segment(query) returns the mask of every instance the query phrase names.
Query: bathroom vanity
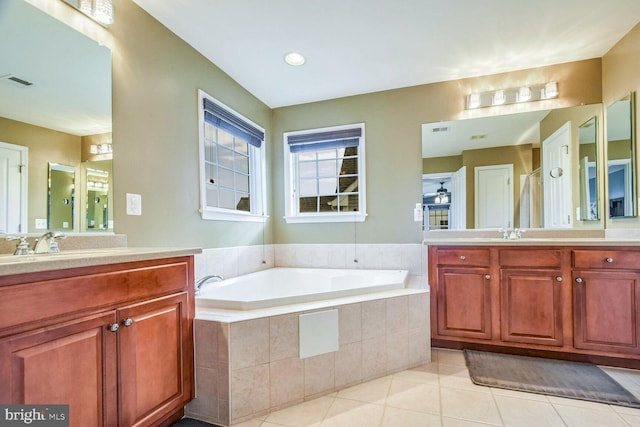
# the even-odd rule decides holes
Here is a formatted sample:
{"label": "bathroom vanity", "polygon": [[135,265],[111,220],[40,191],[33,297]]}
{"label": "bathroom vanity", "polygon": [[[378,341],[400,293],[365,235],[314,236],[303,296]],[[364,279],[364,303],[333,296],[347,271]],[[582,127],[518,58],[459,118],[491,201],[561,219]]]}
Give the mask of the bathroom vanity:
{"label": "bathroom vanity", "polygon": [[636,368],[640,367],[640,249],[637,242],[588,241],[580,242],[556,241],[502,241],[490,238],[487,242],[478,241],[429,243],[428,251],[431,294],[432,345],[441,347],[474,348],[584,360]]}
{"label": "bathroom vanity", "polygon": [[20,404],[70,404],[70,426],[131,426],[166,425],[181,417],[184,405],[194,396],[193,365],[193,324],[194,310],[193,287],[194,280],[193,255],[198,250],[140,250],[124,248],[92,252],[49,254],[42,256],[0,257],[0,383],[0,402]]}

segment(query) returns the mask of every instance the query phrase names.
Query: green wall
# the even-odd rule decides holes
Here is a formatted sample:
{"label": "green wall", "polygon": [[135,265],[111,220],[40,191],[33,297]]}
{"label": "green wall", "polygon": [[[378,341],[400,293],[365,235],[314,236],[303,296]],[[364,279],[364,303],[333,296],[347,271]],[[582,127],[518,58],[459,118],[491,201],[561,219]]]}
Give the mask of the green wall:
{"label": "green wall", "polygon": [[[197,90],[201,89],[266,129],[266,145],[271,146],[271,110],[227,75],[130,0],[117,0],[115,4],[116,20],[110,31],[113,37],[113,136],[114,154],[115,232],[127,234],[130,246],[183,246],[220,247],[259,244],[263,241],[263,226],[266,243],[272,243],[270,224],[202,220],[199,211],[198,105]],[[126,192],[142,195],[142,216],[126,216]],[[273,150],[267,150],[267,161],[273,154]]]}

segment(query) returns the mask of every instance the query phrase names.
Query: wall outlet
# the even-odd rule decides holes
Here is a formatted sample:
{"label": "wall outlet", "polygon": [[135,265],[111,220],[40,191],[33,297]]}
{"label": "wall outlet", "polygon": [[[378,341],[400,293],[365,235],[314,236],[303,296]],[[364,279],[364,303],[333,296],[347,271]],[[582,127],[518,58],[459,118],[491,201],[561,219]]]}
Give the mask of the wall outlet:
{"label": "wall outlet", "polygon": [[35,228],[38,229],[47,229],[47,220],[45,219],[35,219]]}
{"label": "wall outlet", "polygon": [[127,215],[141,215],[141,195],[137,194],[126,193],[126,211]]}

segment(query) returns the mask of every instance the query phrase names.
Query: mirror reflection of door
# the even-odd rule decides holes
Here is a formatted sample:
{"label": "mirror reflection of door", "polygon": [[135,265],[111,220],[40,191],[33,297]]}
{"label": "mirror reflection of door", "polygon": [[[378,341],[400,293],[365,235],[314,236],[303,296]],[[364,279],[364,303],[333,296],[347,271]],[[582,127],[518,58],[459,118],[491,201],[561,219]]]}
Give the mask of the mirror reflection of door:
{"label": "mirror reflection of door", "polygon": [[94,230],[99,231],[108,229],[108,206],[109,172],[92,169],[87,169],[87,177],[86,222],[88,231]]}
{"label": "mirror reflection of door", "polygon": [[28,147],[19,146],[0,142],[0,234],[20,233],[27,231],[27,171]]}
{"label": "mirror reflection of door", "polygon": [[572,198],[571,181],[572,174],[571,157],[571,123],[568,122],[542,142],[542,157],[543,207],[544,223],[545,228],[564,228],[571,227],[572,222],[571,207]]}
{"label": "mirror reflection of door", "polygon": [[513,194],[513,164],[502,164],[504,165],[479,166],[474,168],[475,174],[475,228],[499,228],[508,229],[514,227],[513,217],[514,213]]}
{"label": "mirror reflection of door", "polygon": [[70,166],[53,163],[49,163],[49,170],[48,209],[48,230],[68,230],[73,229],[74,225],[75,185],[75,169]]}

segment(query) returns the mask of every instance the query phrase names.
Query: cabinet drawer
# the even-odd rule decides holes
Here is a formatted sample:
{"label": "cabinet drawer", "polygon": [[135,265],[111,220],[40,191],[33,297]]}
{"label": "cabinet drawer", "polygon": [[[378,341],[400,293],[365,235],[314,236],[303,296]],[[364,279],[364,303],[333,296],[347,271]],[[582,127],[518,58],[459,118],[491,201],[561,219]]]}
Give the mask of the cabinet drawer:
{"label": "cabinet drawer", "polygon": [[513,250],[500,250],[500,265],[503,267],[538,267],[559,268],[561,265],[561,251],[559,250],[528,249],[520,250],[521,249]]}
{"label": "cabinet drawer", "polygon": [[111,271],[102,271],[95,273],[92,267],[80,269],[77,276],[50,280],[37,281],[11,286],[0,287],[0,311],[3,315],[0,321],[0,335],[4,329],[25,323],[39,321],[67,314],[112,306],[127,301],[133,301],[188,289],[189,279],[189,262],[185,259],[173,259],[163,264],[150,265],[144,262],[109,266]]}
{"label": "cabinet drawer", "polygon": [[437,263],[440,265],[458,265],[481,266],[488,266],[490,263],[490,253],[489,249],[472,249],[459,248],[455,249],[439,249],[437,252]]}
{"label": "cabinet drawer", "polygon": [[640,251],[604,250],[573,250],[573,268],[579,268],[608,269],[640,269]]}

